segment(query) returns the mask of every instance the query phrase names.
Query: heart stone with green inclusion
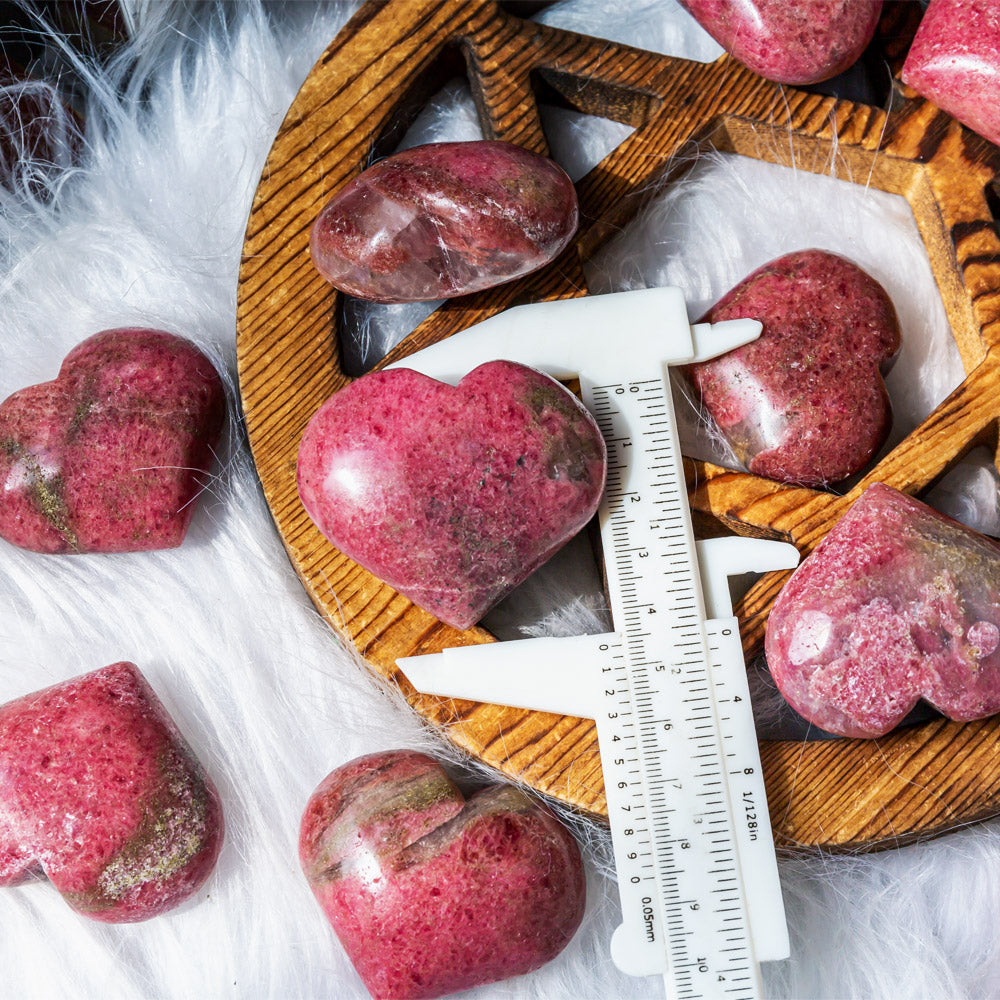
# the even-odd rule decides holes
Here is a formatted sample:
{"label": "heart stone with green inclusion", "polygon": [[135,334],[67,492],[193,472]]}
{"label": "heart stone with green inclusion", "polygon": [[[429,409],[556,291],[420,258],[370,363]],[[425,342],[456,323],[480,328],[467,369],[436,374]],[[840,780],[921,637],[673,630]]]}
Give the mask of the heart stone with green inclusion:
{"label": "heart stone with green inclusion", "polygon": [[223,840],[223,817],[217,793],[165,709],[135,665],[122,661],[0,706],[0,886],[14,886],[43,873],[76,911],[103,922],[129,922],[147,919],[173,907],[197,891],[212,871]]}

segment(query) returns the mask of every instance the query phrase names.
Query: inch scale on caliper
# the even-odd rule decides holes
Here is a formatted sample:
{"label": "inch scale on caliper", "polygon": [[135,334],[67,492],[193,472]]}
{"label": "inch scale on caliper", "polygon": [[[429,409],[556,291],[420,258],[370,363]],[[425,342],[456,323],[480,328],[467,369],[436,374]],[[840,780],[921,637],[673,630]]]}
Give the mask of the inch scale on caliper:
{"label": "inch scale on caliper", "polygon": [[438,654],[400,659],[398,664],[419,691],[596,719],[623,918],[610,945],[615,964],[630,975],[663,975],[668,997],[754,998],[761,995],[759,961],[787,957],[788,941],[737,620],[733,617],[727,578],[736,573],[793,567],[799,559],[794,546],[744,538],[694,540],[666,365],[706,360],[758,337],[761,324],[746,320],[690,327],[680,290],[660,288],[517,307],[398,363],[452,383],[479,364],[498,358],[520,361],[558,378],[579,377],[583,402],[595,416],[608,445],[608,480],[599,515],[614,630],[607,635],[533,639],[449,649]]}

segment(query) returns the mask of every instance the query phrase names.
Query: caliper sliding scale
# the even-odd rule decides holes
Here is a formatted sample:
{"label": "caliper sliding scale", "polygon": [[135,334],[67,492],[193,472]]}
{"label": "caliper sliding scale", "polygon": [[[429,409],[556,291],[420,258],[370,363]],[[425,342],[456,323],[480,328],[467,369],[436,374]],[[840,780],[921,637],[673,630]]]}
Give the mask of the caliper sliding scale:
{"label": "caliper sliding scale", "polygon": [[545,637],[446,649],[438,654],[401,658],[397,664],[420,692],[596,719],[623,918],[610,943],[613,960],[623,972],[638,976],[663,974],[667,997],[759,998],[761,961],[788,957],[789,944],[737,620],[731,611],[730,574],[791,568],[799,561],[795,547],[781,542],[733,537],[695,542],[666,365],[707,360],[759,337],[761,325],[751,319],[690,326],[680,289],[655,288],[515,307],[397,363],[452,384],[481,363],[497,359],[517,360],[559,379],[578,377],[583,401],[598,422],[608,448],[607,484],[599,515],[614,633],[563,638]]}

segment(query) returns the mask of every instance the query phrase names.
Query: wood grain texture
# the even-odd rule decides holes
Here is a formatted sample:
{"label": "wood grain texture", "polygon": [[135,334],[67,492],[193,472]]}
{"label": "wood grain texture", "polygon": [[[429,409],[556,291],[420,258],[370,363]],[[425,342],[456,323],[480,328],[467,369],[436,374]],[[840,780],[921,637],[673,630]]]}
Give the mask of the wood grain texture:
{"label": "wood grain texture", "polygon": [[[318,533],[299,502],[295,485],[295,455],[304,426],[323,400],[350,380],[342,368],[336,323],[339,296],[314,271],[308,257],[308,227],[329,197],[391,144],[459,55],[464,61],[486,135],[546,151],[535,94],[636,126],[632,134],[577,184],[583,221],[573,245],[552,266],[509,285],[448,302],[418,327],[383,363],[443,339],[515,303],[586,294],[581,263],[633,216],[650,184],[668,182],[692,163],[692,153],[709,147],[872,185],[907,198],[927,249],[968,378],[923,424],[878,464],[848,496],[790,487],[702,463],[687,462],[686,473],[695,521],[704,528],[792,540],[804,554],[811,550],[868,483],[881,480],[914,495],[929,487],[976,443],[995,442],[999,412],[996,346],[1000,336],[1000,236],[989,205],[999,203],[1000,152],[897,84],[898,108],[891,112],[771,84],[726,57],[705,66],[522,21],[487,0],[378,2],[367,3],[334,40],[305,81],[274,142],[250,213],[238,290],[238,362],[245,417],[262,486],[285,546],[311,597],[333,626],[379,674],[400,684],[415,709],[460,747],[517,779],[597,817],[605,813],[603,782],[593,721],[416,694],[395,668],[396,657],[496,640],[480,627],[462,633],[440,623],[339,553]],[[775,836],[779,847],[869,848],[929,835],[1000,812],[1000,721],[961,725],[939,722],[906,729],[876,741],[772,742],[761,745]],[[752,588],[738,607],[746,651],[759,651],[766,615],[785,576],[771,573]],[[908,5],[894,3],[885,23],[898,35]],[[906,46],[893,36],[895,66]]]}

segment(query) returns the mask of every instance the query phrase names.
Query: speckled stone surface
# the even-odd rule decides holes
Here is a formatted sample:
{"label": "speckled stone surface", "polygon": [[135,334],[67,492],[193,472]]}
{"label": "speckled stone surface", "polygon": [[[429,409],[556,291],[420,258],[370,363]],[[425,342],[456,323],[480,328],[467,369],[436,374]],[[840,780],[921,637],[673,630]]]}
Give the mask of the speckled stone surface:
{"label": "speckled stone surface", "polygon": [[921,697],[954,721],[968,721],[1000,712],[1000,545],[881,483],[870,487],[798,569],[780,593],[767,622],[765,657],[781,693],[800,714],[828,732],[855,737],[877,737],[896,727]]}
{"label": "speckled stone surface", "polygon": [[846,70],[858,59],[872,37],[881,12],[882,0],[727,0],[679,0],[712,37],[738,60],[763,77],[777,82],[802,85],[822,81]]}
{"label": "speckled stone surface", "polygon": [[428,144],[400,152],[373,165],[341,189],[322,210],[311,230],[311,255],[316,268],[333,286],[360,298],[381,302],[432,300],[461,295],[488,288],[535,271],[554,258],[565,248],[578,226],[577,196],[569,176],[552,160],[504,141],[482,141]]}
{"label": "speckled stone surface", "polygon": [[689,367],[687,372],[711,417],[750,472],[783,482],[817,486],[839,481],[864,467],[884,443],[891,426],[891,409],[883,378],[900,346],[900,331],[894,307],[881,285],[850,261],[829,252],[814,249],[790,253],[762,266],[730,291],[704,317],[712,322],[744,317],[760,320],[764,328],[759,340],[703,364]]}
{"label": "speckled stone surface", "polygon": [[318,527],[339,549],[438,618],[458,628],[468,628],[583,527],[597,509],[604,485],[606,448],[595,421],[575,397],[549,376],[511,361],[494,361],[477,367],[454,388],[406,368],[371,373],[351,383],[325,403],[309,422],[298,452],[298,485],[302,502]]}
{"label": "speckled stone surface", "polygon": [[902,80],[944,110],[993,143],[1000,145],[1000,5],[994,0],[931,0],[915,36],[902,71]]}
{"label": "speckled stone surface", "polygon": [[75,911],[103,922],[143,921],[175,906],[199,889],[211,873],[222,844],[224,825],[218,794],[161,703],[133,663],[119,662],[0,706],[0,886],[16,885],[35,874],[44,873]]}
{"label": "speckled stone surface", "polygon": [[392,751],[359,758],[331,772],[311,797],[302,818],[299,846],[302,868],[320,905],[369,991],[376,1000],[433,998],[532,971],[556,956],[571,939],[583,917],[586,883],[577,842],[547,809],[512,786],[493,786],[466,800],[434,759],[412,751]]}
{"label": "speckled stone surface", "polygon": [[162,331],[124,327],[99,333],[82,342],[67,355],[56,380],[18,390],[0,405],[0,536],[17,546],[45,553],[119,552],[171,548],[183,542],[200,490],[199,480],[211,467],[226,411],[222,381],[208,359],[187,340]]}

